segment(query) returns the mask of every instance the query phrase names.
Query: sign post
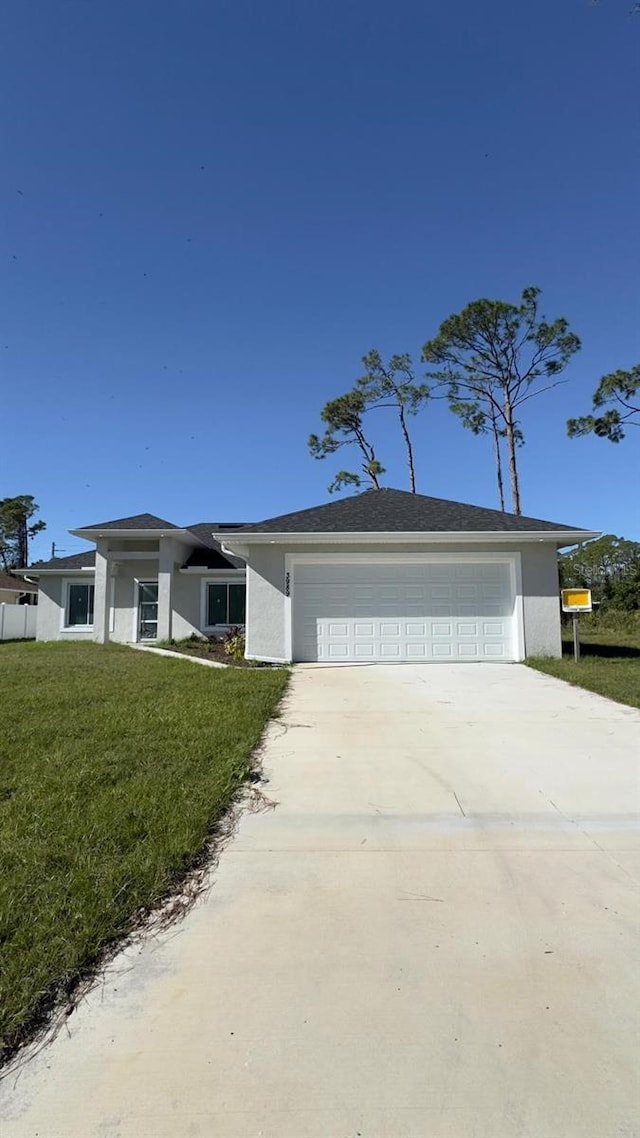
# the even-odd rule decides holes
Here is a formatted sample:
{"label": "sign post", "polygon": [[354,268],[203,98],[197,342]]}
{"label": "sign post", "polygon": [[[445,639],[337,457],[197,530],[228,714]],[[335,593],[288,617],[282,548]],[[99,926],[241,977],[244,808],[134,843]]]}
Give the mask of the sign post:
{"label": "sign post", "polygon": [[573,612],[572,616],[573,632],[574,658],[575,662],[579,664],[580,658],[579,622],[579,616],[577,612]]}
{"label": "sign post", "polygon": [[584,588],[569,588],[561,590],[562,606],[562,612],[572,613],[574,658],[577,664],[580,660],[579,619],[579,612],[592,612],[592,605],[591,590]]}

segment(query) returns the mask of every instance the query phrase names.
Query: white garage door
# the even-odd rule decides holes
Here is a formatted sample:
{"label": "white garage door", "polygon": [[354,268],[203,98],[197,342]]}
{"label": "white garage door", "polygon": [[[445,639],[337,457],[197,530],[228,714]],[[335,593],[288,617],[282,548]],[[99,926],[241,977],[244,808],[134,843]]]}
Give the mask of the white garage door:
{"label": "white garage door", "polygon": [[511,567],[507,561],[467,562],[422,561],[409,563],[369,562],[365,563],[295,564],[292,576],[293,610],[293,659],[300,661],[507,661],[515,659],[515,604]]}

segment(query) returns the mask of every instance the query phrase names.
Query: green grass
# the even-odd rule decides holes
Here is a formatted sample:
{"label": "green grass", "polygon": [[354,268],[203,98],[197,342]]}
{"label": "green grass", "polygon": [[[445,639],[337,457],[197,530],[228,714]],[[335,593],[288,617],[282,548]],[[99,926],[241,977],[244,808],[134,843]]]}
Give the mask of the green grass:
{"label": "green grass", "polygon": [[0,1054],[8,1055],[97,962],[106,947],[131,931],[141,915],[171,893],[205,849],[207,839],[250,770],[252,753],[287,684],[288,672],[280,670],[205,669],[116,646],[101,647],[91,644],[39,644],[23,643],[0,644],[0,974]]}
{"label": "green grass", "polygon": [[563,659],[537,658],[526,661],[531,667],[630,706],[640,707],[640,627],[637,623],[618,630],[591,622],[580,621],[581,662],[576,664],[573,657],[572,633],[570,628],[563,630]]}

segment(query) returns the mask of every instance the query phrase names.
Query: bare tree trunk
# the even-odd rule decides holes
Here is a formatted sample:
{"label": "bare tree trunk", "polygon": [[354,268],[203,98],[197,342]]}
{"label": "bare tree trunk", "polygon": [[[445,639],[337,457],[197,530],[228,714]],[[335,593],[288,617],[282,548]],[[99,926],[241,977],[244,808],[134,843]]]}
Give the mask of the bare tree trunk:
{"label": "bare tree trunk", "polygon": [[494,455],[496,467],[496,474],[499,500],[501,512],[505,512],[504,488],[502,470],[502,458],[500,444],[500,434],[497,422],[495,407],[491,406],[490,414],[491,426],[494,448]]}
{"label": "bare tree trunk", "polygon": [[410,491],[415,494],[416,492],[415,477],[415,473],[412,444],[406,423],[403,403],[398,402],[399,413],[399,417],[401,428],[405,443],[407,454],[407,461],[409,473]]}
{"label": "bare tree trunk", "polygon": [[18,563],[17,568],[26,568],[28,564],[28,542],[27,521],[26,517],[19,520],[18,527],[18,531],[17,535],[18,539],[17,545]]}
{"label": "bare tree trunk", "polygon": [[509,468],[511,489],[512,507],[512,511],[516,516],[521,514],[520,498],[516,456],[516,447],[515,428],[513,420],[513,411],[509,399],[505,400],[505,421]]}
{"label": "bare tree trunk", "polygon": [[375,451],[372,445],[368,443],[361,431],[356,430],[355,433],[358,444],[364,456],[365,460],[362,465],[362,469],[369,479],[375,489],[380,489],[378,478],[373,465],[376,461]]}
{"label": "bare tree trunk", "polygon": [[500,510],[505,513],[505,505],[504,490],[502,470],[502,459],[500,447],[500,437],[494,412],[491,417],[494,454],[496,466],[496,473]]}

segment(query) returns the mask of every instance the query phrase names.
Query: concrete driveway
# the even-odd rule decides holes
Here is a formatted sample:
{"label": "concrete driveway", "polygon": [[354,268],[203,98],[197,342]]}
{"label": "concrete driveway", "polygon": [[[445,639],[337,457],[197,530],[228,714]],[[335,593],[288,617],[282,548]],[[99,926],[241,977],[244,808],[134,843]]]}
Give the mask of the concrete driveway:
{"label": "concrete driveway", "polygon": [[239,834],[223,855],[210,896],[171,932],[123,955],[54,1042],[6,1081],[3,1138],[517,1138],[636,1138],[640,1134],[638,897],[640,858],[634,821],[639,799],[634,763],[640,755],[640,714],[515,665],[298,667],[283,719],[271,729],[264,762],[276,810],[244,817]]}

